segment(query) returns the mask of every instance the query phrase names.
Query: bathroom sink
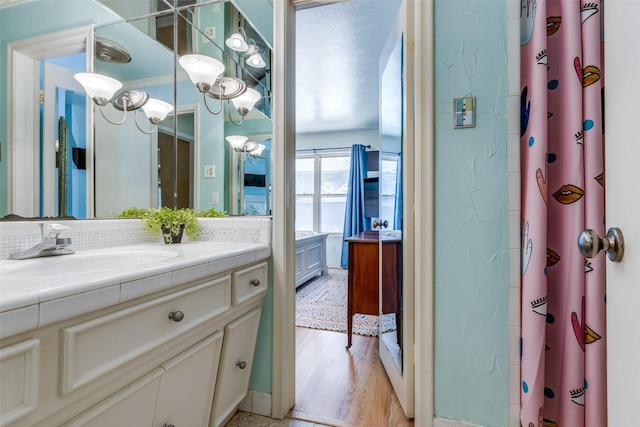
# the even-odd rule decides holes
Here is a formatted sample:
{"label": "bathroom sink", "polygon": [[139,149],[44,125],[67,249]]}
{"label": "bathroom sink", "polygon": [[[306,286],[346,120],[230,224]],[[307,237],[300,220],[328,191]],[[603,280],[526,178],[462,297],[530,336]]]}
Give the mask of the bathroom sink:
{"label": "bathroom sink", "polygon": [[73,254],[4,262],[0,268],[0,275],[5,276],[20,277],[46,275],[55,275],[114,271],[137,266],[144,266],[165,261],[182,256],[182,251],[150,249],[99,250],[80,252]]}

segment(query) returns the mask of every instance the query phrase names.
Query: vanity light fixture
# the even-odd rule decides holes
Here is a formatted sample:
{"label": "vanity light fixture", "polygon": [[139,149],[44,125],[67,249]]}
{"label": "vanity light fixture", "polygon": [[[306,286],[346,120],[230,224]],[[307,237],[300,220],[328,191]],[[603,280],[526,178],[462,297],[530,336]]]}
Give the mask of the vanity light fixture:
{"label": "vanity light fixture", "polygon": [[248,57],[247,64],[255,68],[264,68],[266,64],[259,52],[260,52],[260,48],[258,47],[253,39],[247,40],[246,32],[242,27],[238,27],[238,32],[232,34],[225,42],[230,49],[244,56]]}
{"label": "vanity light fixture", "polygon": [[265,68],[266,64],[260,53],[256,52],[248,58],[246,62],[250,66],[254,68]]}
{"label": "vanity light fixture", "polygon": [[241,119],[238,123],[233,120],[229,110],[229,119],[234,125],[238,126],[242,125],[247,114],[252,110],[255,105],[261,98],[260,93],[256,90],[252,88],[247,88],[245,92],[241,95],[230,100],[231,101],[239,114],[241,115]]}
{"label": "vanity light fixture", "polygon": [[240,161],[243,161],[248,158],[251,163],[255,163],[257,159],[261,155],[265,148],[265,145],[252,141],[248,141],[248,137],[240,135],[230,135],[226,137],[226,138],[230,145],[231,145],[235,152],[240,153]]}
{"label": "vanity light fixture", "polygon": [[[106,121],[115,125],[121,125],[126,121],[127,115],[127,111],[134,111],[134,119],[136,126],[142,132],[146,134],[150,134],[155,130],[154,126],[166,117],[173,109],[172,105],[163,101],[149,97],[148,93],[144,91],[133,89],[122,93],[113,98],[116,91],[122,87],[122,83],[117,80],[107,76],[95,73],[78,73],[73,76],[83,87],[88,95],[99,108],[101,114]],[[105,114],[102,108],[107,105],[112,98],[111,104],[115,109],[125,112],[122,120],[116,122],[109,119]],[[139,126],[137,119],[137,109],[142,109],[152,125],[151,131],[146,131]]]}
{"label": "vanity light fixture", "polygon": [[246,34],[243,28],[239,27],[237,32],[233,33],[230,37],[226,39],[225,43],[228,47],[234,51],[242,53],[248,50],[249,46],[246,40]]}
{"label": "vanity light fixture", "polygon": [[[180,57],[179,62],[203,96],[205,106],[210,113],[216,115],[223,111],[223,100],[231,100],[238,113],[242,116],[240,122],[235,122],[231,116],[231,111],[228,107],[228,116],[230,121],[238,127],[244,122],[244,118],[261,98],[260,93],[254,89],[248,88],[244,82],[239,79],[231,77],[219,77],[224,71],[224,65],[219,61],[208,56],[196,54],[188,54]],[[215,111],[210,108],[207,102],[207,96],[219,99],[221,104]]]}

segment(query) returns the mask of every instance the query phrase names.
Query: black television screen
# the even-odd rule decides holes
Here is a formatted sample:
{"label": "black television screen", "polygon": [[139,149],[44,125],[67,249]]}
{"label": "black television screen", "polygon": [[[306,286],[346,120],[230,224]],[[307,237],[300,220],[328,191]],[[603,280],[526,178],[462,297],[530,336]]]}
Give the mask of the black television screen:
{"label": "black television screen", "polygon": [[266,185],[266,179],[265,175],[255,174],[245,174],[244,179],[244,183],[245,187],[251,186],[252,187],[265,187]]}

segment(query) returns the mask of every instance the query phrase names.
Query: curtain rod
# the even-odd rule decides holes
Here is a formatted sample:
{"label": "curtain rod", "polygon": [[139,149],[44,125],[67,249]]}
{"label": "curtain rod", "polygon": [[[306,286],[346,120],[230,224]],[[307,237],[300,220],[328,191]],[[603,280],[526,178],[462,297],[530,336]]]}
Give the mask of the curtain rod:
{"label": "curtain rod", "polygon": [[[304,149],[296,150],[296,152],[310,151],[313,152],[321,151],[336,150],[343,150],[350,149],[353,147],[351,146],[346,146],[344,147],[338,147],[324,148],[320,148]],[[366,145],[364,146],[367,150],[371,148],[371,145]]]}
{"label": "curtain rod", "polygon": [[[335,151],[342,150],[351,149],[351,146],[347,146],[345,147],[321,148],[305,149],[296,150],[296,153],[305,152],[311,152],[315,153],[319,151]],[[396,152],[383,151],[380,153],[384,154],[389,155],[400,155],[401,153]],[[370,149],[371,147],[370,145],[366,145],[365,148]]]}

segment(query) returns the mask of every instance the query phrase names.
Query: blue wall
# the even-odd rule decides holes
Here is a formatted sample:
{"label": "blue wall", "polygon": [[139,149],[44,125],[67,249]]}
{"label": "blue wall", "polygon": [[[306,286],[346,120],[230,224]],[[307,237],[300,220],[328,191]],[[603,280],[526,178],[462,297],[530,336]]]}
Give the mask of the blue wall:
{"label": "blue wall", "polygon": [[[468,421],[487,426],[504,426],[508,424],[509,400],[508,320],[508,271],[509,263],[507,213],[507,104],[506,4],[504,0],[437,1],[434,10],[435,34],[434,38],[435,54],[435,216],[435,412],[437,417]],[[453,99],[467,95],[476,96],[476,128],[453,129]]]}

